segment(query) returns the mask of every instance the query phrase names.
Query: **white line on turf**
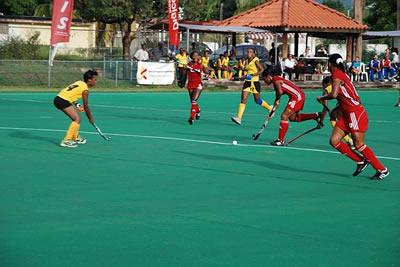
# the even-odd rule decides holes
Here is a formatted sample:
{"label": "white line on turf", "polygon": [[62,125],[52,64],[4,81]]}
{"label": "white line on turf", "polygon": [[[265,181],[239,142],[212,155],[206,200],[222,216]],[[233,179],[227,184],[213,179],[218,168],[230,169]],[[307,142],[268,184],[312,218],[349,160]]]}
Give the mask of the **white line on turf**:
{"label": "white line on turf", "polygon": [[[159,109],[157,108],[139,107],[115,105],[113,105],[93,104],[92,106],[96,107],[105,108],[123,109],[134,110],[156,111],[171,112],[185,112],[188,110],[178,109]],[[0,100],[6,100],[20,102],[26,102],[45,103],[49,103],[46,101],[42,101],[27,99],[19,99],[7,98],[9,99],[0,98]],[[400,121],[375,120],[370,120],[370,122],[377,123],[379,123],[400,124]],[[212,111],[206,111],[205,114],[220,114],[233,115],[233,113],[232,112]],[[261,116],[260,114],[250,113],[246,113],[246,116]]]}
{"label": "white line on turf", "polygon": [[[151,139],[166,140],[187,142],[208,144],[212,144],[228,146],[234,146],[229,142],[222,142],[206,140],[200,140],[194,139],[182,138],[163,136],[139,135],[133,134],[111,133],[104,133],[109,136],[130,137],[136,138]],[[295,147],[284,147],[264,145],[248,144],[238,144],[233,147],[254,147],[258,148],[279,149],[284,149],[315,152],[334,154],[339,154],[338,152],[329,150],[318,149]],[[0,130],[16,130],[31,131],[54,132],[65,132],[65,130],[56,129],[36,128],[11,127],[4,127],[0,126]],[[378,158],[391,160],[400,161],[400,158],[383,156],[377,156]],[[79,131],[82,133],[95,135],[99,134],[96,132]]]}

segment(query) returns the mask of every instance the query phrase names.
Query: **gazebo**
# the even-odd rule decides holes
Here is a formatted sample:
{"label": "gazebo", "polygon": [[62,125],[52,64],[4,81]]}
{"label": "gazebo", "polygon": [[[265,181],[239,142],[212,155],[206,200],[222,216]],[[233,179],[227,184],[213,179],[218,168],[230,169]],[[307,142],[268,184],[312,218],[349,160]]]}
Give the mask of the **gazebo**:
{"label": "gazebo", "polygon": [[351,60],[354,54],[361,57],[362,49],[361,36],[363,32],[367,31],[368,26],[361,23],[333,9],[312,0],[271,0],[256,7],[224,20],[219,24],[222,26],[245,26],[264,29],[283,34],[283,46],[282,57],[288,57],[288,33],[294,33],[295,45],[295,56],[299,54],[298,47],[299,33],[306,33],[310,36],[335,39],[345,39],[347,44],[347,60]]}

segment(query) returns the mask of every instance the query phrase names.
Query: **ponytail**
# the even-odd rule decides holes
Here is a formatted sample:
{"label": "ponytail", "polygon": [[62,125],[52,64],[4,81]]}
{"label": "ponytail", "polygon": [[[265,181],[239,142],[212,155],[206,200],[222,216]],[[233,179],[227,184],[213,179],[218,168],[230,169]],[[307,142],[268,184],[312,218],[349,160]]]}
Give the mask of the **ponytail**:
{"label": "ponytail", "polygon": [[346,68],[342,57],[340,56],[342,55],[335,53],[337,54],[332,54],[329,58],[328,62],[342,71],[345,72]]}

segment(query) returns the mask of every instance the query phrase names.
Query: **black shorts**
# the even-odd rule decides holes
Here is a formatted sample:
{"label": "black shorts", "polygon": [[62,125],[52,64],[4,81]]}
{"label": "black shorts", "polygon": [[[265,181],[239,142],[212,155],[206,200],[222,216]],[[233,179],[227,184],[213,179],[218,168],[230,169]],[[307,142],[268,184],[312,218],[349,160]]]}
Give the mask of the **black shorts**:
{"label": "black shorts", "polygon": [[63,110],[68,107],[73,105],[68,101],[58,96],[56,96],[53,101],[54,105],[57,109]]}
{"label": "black shorts", "polygon": [[[260,93],[261,89],[260,81],[254,81],[253,83],[255,88],[258,93],[259,91]],[[251,81],[245,81],[243,85],[242,91],[243,90],[247,88],[251,87]]]}

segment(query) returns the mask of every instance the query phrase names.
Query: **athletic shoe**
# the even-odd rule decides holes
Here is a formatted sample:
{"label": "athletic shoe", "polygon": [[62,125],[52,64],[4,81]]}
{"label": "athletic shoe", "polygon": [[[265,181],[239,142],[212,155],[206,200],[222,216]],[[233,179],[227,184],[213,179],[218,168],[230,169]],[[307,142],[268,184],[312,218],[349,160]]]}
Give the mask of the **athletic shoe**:
{"label": "athletic shoe", "polygon": [[384,178],[390,174],[388,169],[387,168],[381,172],[379,171],[377,171],[375,175],[370,178],[371,180],[375,179],[379,180],[383,180]]}
{"label": "athletic shoe", "polygon": [[76,148],[77,146],[76,142],[68,140],[62,140],[62,142],[60,144],[61,147]]}
{"label": "athletic shoe", "polygon": [[363,162],[359,163],[357,163],[356,169],[354,173],[353,172],[353,176],[358,176],[369,164],[369,162],[365,159],[364,158]]}
{"label": "athletic shoe", "polygon": [[85,144],[86,144],[87,140],[84,138],[80,136],[78,136],[78,137],[75,141],[78,145]]}
{"label": "athletic shoe", "polygon": [[284,141],[282,141],[278,139],[277,139],[269,144],[273,145],[271,146],[285,146]]}
{"label": "athletic shoe", "polygon": [[199,120],[200,118],[200,112],[199,110],[196,114],[196,120]]}
{"label": "athletic shoe", "polygon": [[191,117],[190,119],[189,117],[188,122],[191,126],[192,125],[194,121]]}
{"label": "athletic shoe", "polygon": [[239,125],[241,125],[241,120],[237,117],[231,117],[231,120],[235,123]]}
{"label": "athletic shoe", "polygon": [[400,107],[400,103],[398,103],[393,106],[397,107]]}

